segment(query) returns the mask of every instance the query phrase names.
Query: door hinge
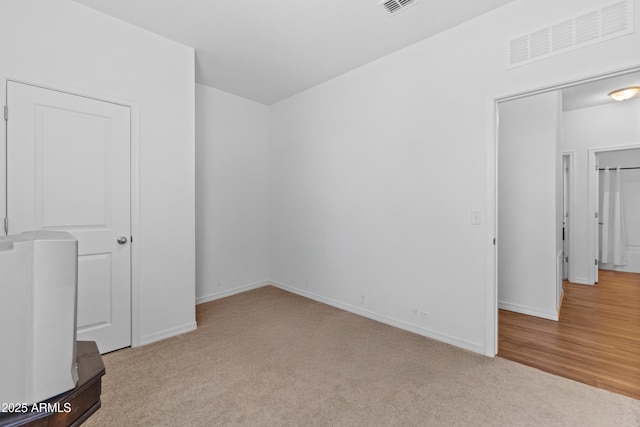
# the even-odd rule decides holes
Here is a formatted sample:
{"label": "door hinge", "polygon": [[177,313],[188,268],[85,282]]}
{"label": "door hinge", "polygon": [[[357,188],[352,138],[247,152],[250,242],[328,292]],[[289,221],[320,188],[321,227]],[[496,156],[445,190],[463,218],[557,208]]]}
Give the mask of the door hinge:
{"label": "door hinge", "polygon": [[493,241],[493,245],[496,245],[496,239],[494,236]]}
{"label": "door hinge", "polygon": [[594,264],[597,265],[598,265],[598,260],[597,259],[593,260],[595,261]]}
{"label": "door hinge", "polygon": [[9,235],[8,234],[8,217],[5,217],[4,220],[4,228],[5,234]]}
{"label": "door hinge", "polygon": [[595,218],[598,219],[598,215],[599,216],[597,211],[596,213],[595,211]]}
{"label": "door hinge", "polygon": [[133,243],[133,236],[130,236],[130,243]]}
{"label": "door hinge", "polygon": [[8,119],[8,106],[5,105],[4,108],[4,118],[6,122]]}

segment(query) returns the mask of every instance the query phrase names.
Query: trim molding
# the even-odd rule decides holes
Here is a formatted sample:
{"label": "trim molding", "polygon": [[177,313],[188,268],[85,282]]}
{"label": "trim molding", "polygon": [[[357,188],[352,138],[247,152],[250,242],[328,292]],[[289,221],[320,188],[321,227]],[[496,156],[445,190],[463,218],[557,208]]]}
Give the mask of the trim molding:
{"label": "trim molding", "polygon": [[[569,165],[568,178],[569,196],[567,201],[568,205],[568,212],[575,212],[574,208],[575,204],[574,200],[575,196],[575,167],[576,169],[575,162],[576,154],[575,150],[562,151],[562,157],[567,156]],[[569,256],[570,260],[573,256],[571,253],[571,247],[575,248],[574,238],[575,234],[575,224],[571,213],[569,215],[567,234]],[[567,278],[573,283],[576,275],[575,270],[576,270],[574,262],[568,262]]]}
{"label": "trim molding", "polygon": [[421,327],[404,321],[370,311],[304,290],[277,282],[272,281],[268,283],[285,291],[295,294],[329,305],[348,312],[414,333],[429,338],[484,355],[485,349],[481,344],[475,343],[445,334],[439,333],[430,329]]}
{"label": "trim molding", "polygon": [[273,282],[267,281],[261,281],[243,285],[230,289],[218,292],[213,293],[208,295],[202,296],[196,298],[196,305],[201,304],[216,300],[227,297],[237,294],[255,289],[266,286],[271,284]]}
{"label": "trim molding", "polygon": [[569,280],[570,283],[573,283],[585,285],[594,285],[593,283],[589,283],[588,279],[582,278],[576,278],[573,280]]}
{"label": "trim molding", "polygon": [[559,317],[558,312],[546,311],[539,310],[534,308],[503,302],[499,302],[498,306],[501,309],[542,318],[550,320],[558,321]]}
{"label": "trim molding", "polygon": [[139,343],[131,347],[135,347],[149,344],[179,335],[185,333],[190,332],[197,329],[197,322],[193,322],[184,325],[159,331],[151,334],[142,336]]}
{"label": "trim molding", "polygon": [[[597,185],[599,181],[599,175],[595,168],[597,161],[597,154],[605,152],[609,152],[630,149],[640,149],[640,144],[632,144],[604,147],[593,147],[588,149],[588,174],[587,197],[587,218],[590,218],[587,222],[587,253],[595,256],[589,256],[588,261],[594,258],[598,259],[596,241],[596,234],[597,228],[596,223],[593,219],[593,213],[598,211],[599,197],[596,193]],[[590,283],[596,283],[596,270],[600,267],[598,266],[595,268],[589,268],[589,275]]]}

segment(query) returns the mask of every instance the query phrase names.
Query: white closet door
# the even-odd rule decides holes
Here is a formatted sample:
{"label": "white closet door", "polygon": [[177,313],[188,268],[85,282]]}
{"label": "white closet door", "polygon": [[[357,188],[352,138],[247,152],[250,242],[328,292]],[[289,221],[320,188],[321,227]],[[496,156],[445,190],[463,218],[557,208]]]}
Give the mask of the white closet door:
{"label": "white closet door", "polygon": [[9,234],[38,229],[67,231],[79,241],[77,334],[78,340],[96,341],[102,353],[129,346],[131,342],[130,169],[130,107],[14,82],[7,82],[8,119],[7,124],[7,203]]}

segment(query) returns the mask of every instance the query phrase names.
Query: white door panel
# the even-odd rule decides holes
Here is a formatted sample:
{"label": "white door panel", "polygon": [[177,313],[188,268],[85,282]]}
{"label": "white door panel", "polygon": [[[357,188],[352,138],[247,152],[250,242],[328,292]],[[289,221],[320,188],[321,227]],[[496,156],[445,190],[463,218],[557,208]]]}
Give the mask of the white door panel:
{"label": "white door panel", "polygon": [[80,282],[86,284],[78,291],[78,306],[82,308],[78,313],[78,325],[82,325],[80,329],[85,330],[109,325],[113,320],[111,314],[112,299],[111,286],[111,255],[102,253],[104,254],[80,255],[78,262],[78,277]]}
{"label": "white door panel", "polygon": [[600,234],[601,230],[600,223],[601,222],[600,215],[600,204],[599,200],[600,188],[600,182],[599,166],[597,162],[597,154],[596,158],[595,173],[595,182],[594,180],[595,186],[595,213],[593,218],[595,225],[594,229],[595,231],[595,252],[593,255],[595,260],[598,260],[598,262],[594,262],[594,284],[599,282],[599,269],[600,247]]}
{"label": "white door panel", "polygon": [[128,107],[15,82],[8,82],[7,91],[9,118],[7,125],[7,206],[10,234],[36,229],[64,230],[72,234],[79,242],[78,301],[78,340],[96,340],[102,353],[129,346],[131,342],[130,289],[130,243],[117,244],[118,236],[130,237],[130,112]]}

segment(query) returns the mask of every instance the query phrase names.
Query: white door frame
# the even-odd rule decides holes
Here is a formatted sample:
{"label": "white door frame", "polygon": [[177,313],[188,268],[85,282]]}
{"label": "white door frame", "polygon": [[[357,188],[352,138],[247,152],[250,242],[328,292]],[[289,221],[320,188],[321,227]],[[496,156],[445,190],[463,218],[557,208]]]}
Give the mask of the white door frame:
{"label": "white door frame", "polygon": [[[598,185],[599,173],[596,169],[598,153],[632,149],[640,149],[640,144],[632,144],[626,145],[597,148],[593,148],[588,150],[588,202],[588,210],[589,220],[587,223],[588,249],[588,253],[594,254],[595,258],[599,260],[597,238],[598,228],[595,224],[601,220],[595,218],[595,213],[599,208],[599,202]],[[597,273],[598,265],[590,269],[589,280],[592,285],[597,281]]]}
{"label": "white door frame", "polygon": [[[140,177],[140,102],[121,96],[105,93],[104,91],[80,86],[50,78],[46,76],[23,72],[8,72],[0,70],[0,98],[2,107],[7,103],[7,81],[12,81],[66,93],[122,105],[130,108],[131,120],[131,215],[131,235],[133,239],[131,246],[131,347],[141,346],[141,303],[140,299],[141,277],[141,251],[142,245],[140,208],[141,210]],[[0,129],[2,144],[0,148],[0,218],[5,218],[7,211],[6,201],[7,197],[6,166],[7,134],[6,120],[0,120]],[[0,228],[0,234],[4,234],[4,223]]]}
{"label": "white door frame", "polygon": [[486,240],[486,250],[485,303],[485,356],[494,357],[498,351],[498,265],[497,248],[495,244],[498,240],[498,140],[499,120],[498,103],[561,89],[606,78],[640,71],[640,64],[632,66],[619,69],[605,70],[601,72],[579,76],[561,81],[551,82],[534,87],[526,88],[492,96],[488,96],[485,101],[487,134],[486,138],[487,150],[487,157],[485,161],[487,168],[486,183],[486,201],[487,223],[485,236]]}
{"label": "white door frame", "polygon": [[[571,254],[571,240],[574,233],[573,219],[572,216],[575,211],[574,208],[574,197],[575,189],[574,191],[575,177],[575,150],[568,150],[566,151],[562,151],[562,156],[567,157],[568,169],[569,167],[568,176],[568,197],[566,201],[566,209],[568,212],[568,221],[567,234],[566,236],[568,241],[567,244],[569,254]],[[575,269],[574,267],[575,263],[571,262],[571,255],[569,255],[570,260],[568,263],[567,279],[572,283],[575,279]],[[563,176],[566,174],[563,170]]]}

